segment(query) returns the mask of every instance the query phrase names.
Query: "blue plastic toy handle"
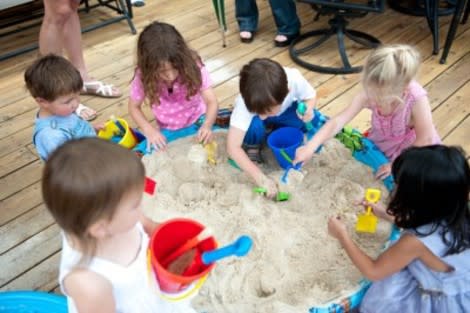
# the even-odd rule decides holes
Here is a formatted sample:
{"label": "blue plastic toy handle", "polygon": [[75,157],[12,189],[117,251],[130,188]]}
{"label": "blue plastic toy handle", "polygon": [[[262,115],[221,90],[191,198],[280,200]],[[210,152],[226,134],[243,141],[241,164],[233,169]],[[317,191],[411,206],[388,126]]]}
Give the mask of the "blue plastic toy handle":
{"label": "blue plastic toy handle", "polygon": [[213,263],[223,258],[234,255],[239,257],[244,256],[249,252],[252,246],[252,239],[248,236],[245,235],[241,236],[233,243],[218,249],[206,252],[203,253],[201,257],[202,262],[207,265],[208,264]]}
{"label": "blue plastic toy handle", "polygon": [[[299,114],[303,116],[306,113],[307,107],[305,103],[306,102],[301,101],[299,103],[298,101],[297,111]],[[304,122],[305,126],[308,132],[309,131],[313,129],[313,126],[311,122]]]}

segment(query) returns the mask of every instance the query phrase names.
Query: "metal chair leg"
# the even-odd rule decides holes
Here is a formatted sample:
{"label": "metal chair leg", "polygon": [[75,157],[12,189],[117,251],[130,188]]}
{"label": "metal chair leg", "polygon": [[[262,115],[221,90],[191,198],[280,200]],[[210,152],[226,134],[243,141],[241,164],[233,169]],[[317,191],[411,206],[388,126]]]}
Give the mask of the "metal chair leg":
{"label": "metal chair leg", "polygon": [[468,1],[467,0],[466,5],[464,16],[462,20],[462,24],[465,24],[467,22],[470,11],[470,2]]}
{"label": "metal chair leg", "polygon": [[124,16],[131,30],[132,35],[133,34],[136,34],[137,32],[132,20],[132,6],[130,2],[130,0],[126,0],[126,2],[123,1],[125,0],[119,0],[119,3],[121,7],[123,16]]}
{"label": "metal chair leg", "polygon": [[[460,21],[464,8],[466,0],[458,0],[456,5],[456,9],[451,22],[446,40],[443,51],[440,61],[441,64],[444,64],[450,51],[451,46],[455,37],[459,21]],[[468,15],[468,8],[469,4],[467,3],[467,10],[466,14]]]}
{"label": "metal chair leg", "polygon": [[425,1],[426,13],[426,18],[433,37],[433,54],[436,54],[435,55],[439,53],[439,32],[438,9],[438,0],[427,0]]}
{"label": "metal chair leg", "polygon": [[[372,48],[377,47],[380,43],[380,41],[371,35],[358,31],[346,29],[346,25],[345,21],[334,17],[330,22],[331,27],[328,29],[324,29],[307,32],[294,39],[289,48],[290,55],[294,62],[307,69],[321,73],[334,74],[344,74],[357,73],[362,70],[362,66],[352,66],[347,55],[344,42],[345,38],[346,37],[368,48]],[[343,65],[339,67],[331,67],[314,64],[307,62],[303,57],[304,54],[318,47],[328,39],[333,36],[337,37],[338,52]],[[300,44],[310,39],[314,39],[313,43],[306,45],[302,45]],[[320,37],[316,39],[315,37]]]}

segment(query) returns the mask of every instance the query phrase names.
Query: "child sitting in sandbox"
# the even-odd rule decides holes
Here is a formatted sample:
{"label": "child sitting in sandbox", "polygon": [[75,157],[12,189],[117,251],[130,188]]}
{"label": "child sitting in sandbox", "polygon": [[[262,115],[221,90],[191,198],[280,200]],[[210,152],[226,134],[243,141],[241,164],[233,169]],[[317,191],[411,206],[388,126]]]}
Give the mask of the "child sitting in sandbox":
{"label": "child sitting in sandbox", "polygon": [[174,313],[196,313],[187,302],[167,302],[161,299],[159,286],[151,280],[147,262],[147,249],[149,242],[149,236],[157,226],[154,222],[142,215],[141,206],[144,188],[145,169],[139,158],[132,152],[118,145],[96,138],[83,138],[67,142],[54,151],[46,163],[42,180],[42,192],[46,206],[62,230],[62,252],[59,276],[60,286],[68,301],[68,312],[135,313],[153,313],[157,312]]}
{"label": "child sitting in sandbox", "polygon": [[467,312],[470,305],[470,214],[468,206],[468,199],[470,188],[470,169],[462,151],[457,148],[436,145],[405,150],[395,161],[392,166],[392,174],[396,181],[396,186],[387,209],[372,205],[377,215],[393,222],[404,230],[400,239],[375,259],[371,258],[351,240],[345,226],[339,218],[331,217],[328,224],[329,233],[338,240],[354,264],[366,278],[374,281],[366,293],[360,308],[361,313],[379,312],[384,313],[424,313],[443,312],[462,313]]}
{"label": "child sitting in sandbox", "polygon": [[39,105],[39,109],[35,121],[35,127],[33,137],[33,142],[41,159],[46,160],[53,151],[67,141],[85,137],[92,137],[96,136],[96,131],[102,127],[99,124],[93,125],[76,114],[76,109],[80,105],[79,96],[83,86],[83,82],[79,72],[70,62],[61,56],[51,55],[47,55],[35,61],[26,71],[24,76],[27,88],[31,95]]}
{"label": "child sitting in sandbox", "polygon": [[[440,143],[440,139],[433,124],[431,110],[426,90],[415,80],[420,64],[420,55],[416,49],[407,45],[385,45],[378,48],[369,55],[365,63],[362,81],[363,91],[356,95],[349,106],[336,116],[329,120],[315,135],[307,144],[297,149],[294,164],[309,160],[320,145],[337,134],[343,127],[364,109],[372,110],[371,121],[371,127],[368,136],[387,157],[391,162],[406,148],[412,146],[421,146]],[[385,163],[375,172],[377,179],[383,179],[390,175],[391,163]]]}
{"label": "child sitting in sandbox", "polygon": [[[167,145],[167,139],[161,130],[179,130],[190,126],[196,123],[200,124],[197,135],[197,140],[205,144],[211,142],[212,132],[212,127],[216,119],[218,108],[217,101],[208,72],[197,53],[189,48],[181,34],[172,25],[156,21],[147,26],[139,36],[137,51],[137,65],[132,83],[128,107],[130,114],[142,131],[147,139],[149,148],[162,149]],[[145,100],[149,102],[155,118],[156,127],[149,122],[142,111],[142,106]]]}
{"label": "child sitting in sandbox", "polygon": [[[310,122],[314,117],[314,109],[316,101],[316,93],[313,88],[297,69],[291,68],[284,68],[277,62],[265,58],[253,60],[243,67],[240,73],[240,94],[236,99],[234,109],[231,116],[227,139],[227,151],[229,155],[244,172],[251,176],[258,186],[266,190],[266,195],[271,198],[278,194],[278,186],[272,179],[267,177],[255,163],[261,161],[260,151],[261,145],[265,140],[267,128],[274,129],[284,126],[288,126],[300,129],[305,129],[305,122]],[[305,101],[306,106],[304,115],[297,113],[299,101]]]}

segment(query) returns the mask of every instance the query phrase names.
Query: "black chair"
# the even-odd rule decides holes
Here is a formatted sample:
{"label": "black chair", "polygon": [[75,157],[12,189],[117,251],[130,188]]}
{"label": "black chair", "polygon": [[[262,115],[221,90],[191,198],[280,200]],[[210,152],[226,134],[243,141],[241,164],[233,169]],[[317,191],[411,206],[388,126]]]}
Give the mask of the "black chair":
{"label": "black chair", "polygon": [[[440,63],[444,63],[451,45],[459,21],[464,10],[464,7],[466,0],[389,0],[388,2],[391,8],[405,14],[417,16],[425,16],[433,38],[433,49],[432,53],[436,56],[439,52],[439,17],[453,14],[454,18],[448,33],[446,44],[444,50],[443,58]],[[468,18],[468,8],[465,13]]]}
{"label": "black chair", "polygon": [[[384,9],[384,0],[298,0],[298,2],[309,3],[317,13],[314,20],[324,15],[333,15],[329,22],[330,28],[311,31],[301,35],[291,43],[289,50],[291,58],[299,65],[313,71],[332,74],[343,74],[356,73],[362,71],[362,66],[351,66],[345,48],[345,37],[359,44],[368,48],[376,48],[381,43],[378,39],[366,33],[359,31],[347,29],[348,22],[347,18],[363,17],[370,12],[381,13]],[[330,67],[310,63],[302,59],[303,55],[318,47],[325,42],[332,36],[336,36],[338,45],[339,54],[343,64],[341,67]],[[313,37],[313,42],[310,42]]]}
{"label": "black chair", "polygon": [[448,33],[440,61],[441,65],[445,63],[448,55],[457,30],[457,26],[461,19],[463,13],[463,18],[461,23],[463,24],[467,22],[470,11],[470,2],[467,0],[457,0],[455,11],[449,28]]}
{"label": "black chair", "polygon": [[[408,15],[419,16],[426,16],[426,0],[389,0],[388,3],[391,8],[397,11]],[[453,14],[455,7],[455,0],[438,0],[438,15],[441,16],[449,15]]]}

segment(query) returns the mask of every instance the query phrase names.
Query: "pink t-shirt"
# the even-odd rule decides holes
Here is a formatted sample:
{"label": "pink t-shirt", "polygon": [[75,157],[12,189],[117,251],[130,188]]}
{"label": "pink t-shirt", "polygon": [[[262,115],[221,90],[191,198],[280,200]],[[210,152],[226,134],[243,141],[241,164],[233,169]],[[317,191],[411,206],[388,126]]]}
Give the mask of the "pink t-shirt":
{"label": "pink t-shirt", "polygon": [[[414,128],[410,124],[412,108],[417,101],[428,96],[426,91],[417,81],[411,81],[405,93],[403,105],[398,106],[392,114],[386,115],[381,115],[378,109],[377,105],[371,104],[370,107],[372,111],[371,124],[371,128],[368,136],[391,161],[392,161],[406,148],[411,146],[416,139],[416,133]],[[439,144],[441,141],[433,125],[433,144]]]}
{"label": "pink t-shirt", "polygon": [[[201,66],[202,85],[199,91],[188,100],[186,99],[187,89],[185,85],[181,83],[179,79],[174,82],[172,90],[169,90],[166,85],[155,86],[159,92],[159,104],[155,103],[151,103],[151,108],[159,126],[166,129],[175,130],[189,126],[195,122],[200,116],[206,112],[206,105],[200,92],[211,87],[212,85],[209,74],[205,66]],[[141,75],[141,71],[138,69],[131,84],[130,95],[130,99],[137,102],[144,101],[145,95]]]}

